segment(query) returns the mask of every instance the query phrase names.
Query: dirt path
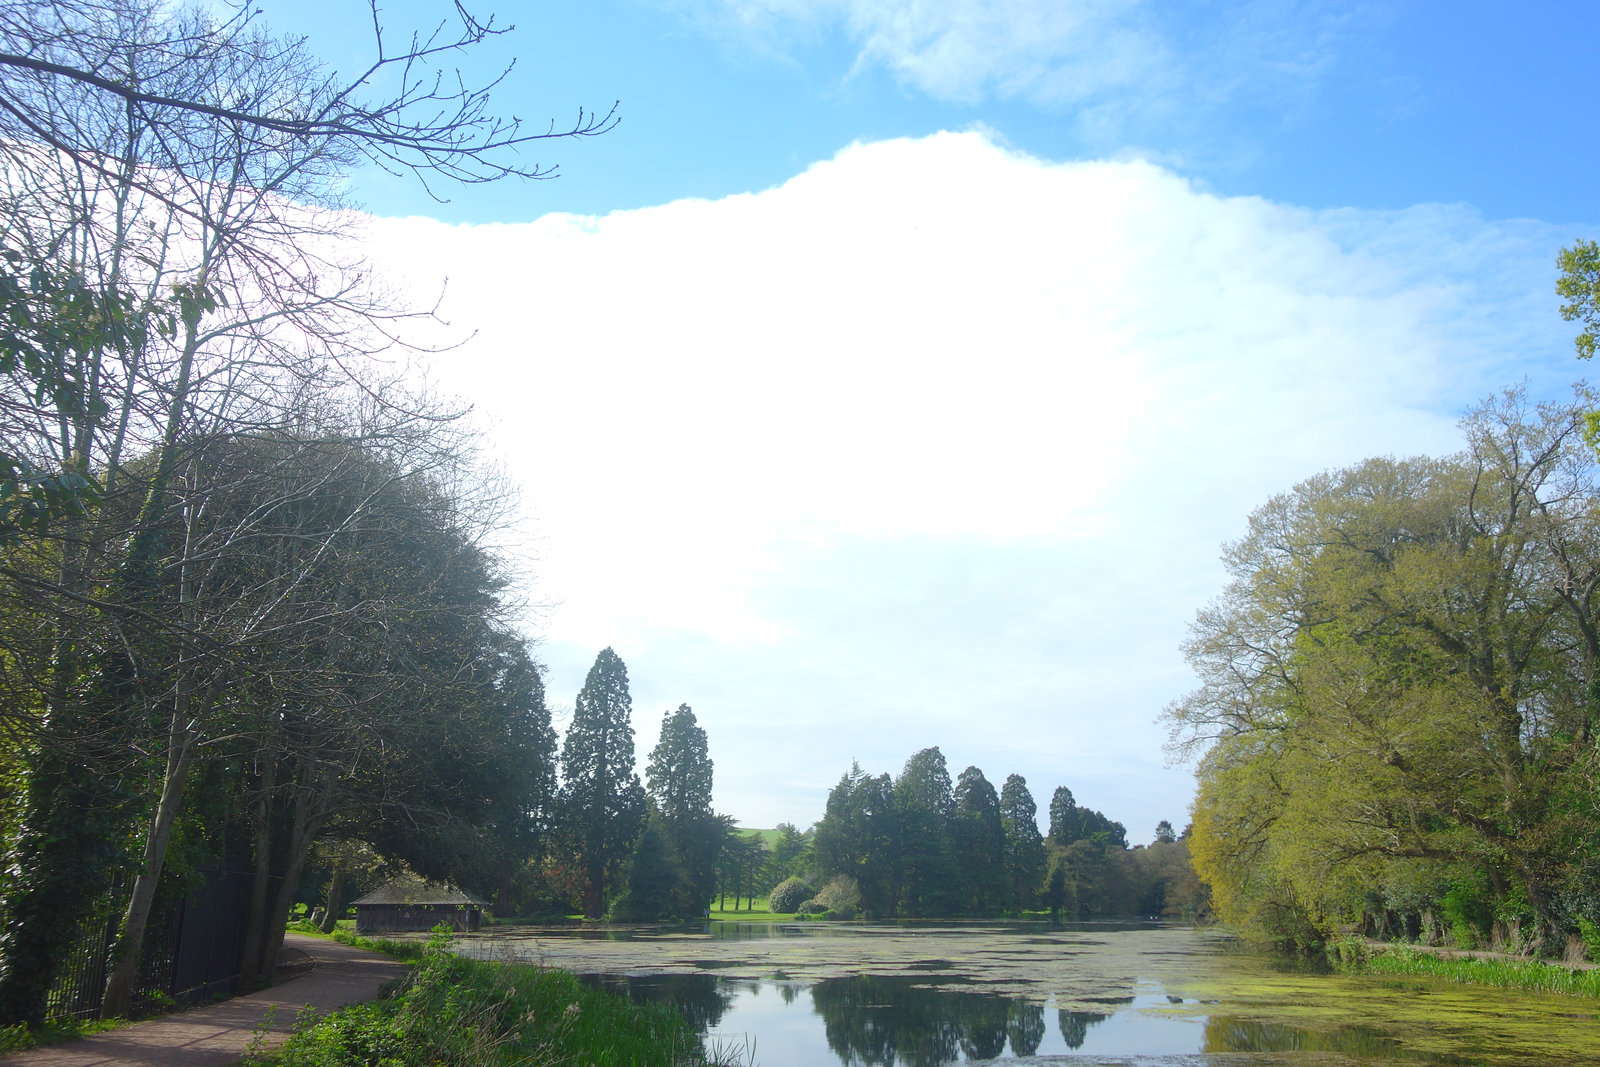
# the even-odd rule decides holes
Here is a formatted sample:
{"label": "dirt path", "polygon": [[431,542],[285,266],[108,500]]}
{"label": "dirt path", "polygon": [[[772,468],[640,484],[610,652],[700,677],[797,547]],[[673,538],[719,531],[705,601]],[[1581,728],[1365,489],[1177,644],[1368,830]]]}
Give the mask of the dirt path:
{"label": "dirt path", "polygon": [[170,1067],[219,1067],[238,1063],[270,1012],[273,1018],[263,1046],[273,1047],[285,1040],[299,1011],[308,1004],[325,1013],[346,1005],[374,999],[384,984],[405,974],[406,966],[387,957],[331,941],[290,933],[284,947],[304,953],[310,962],[302,974],[272,988],[227,1001],[129,1025],[69,1042],[0,1056],[2,1067],[109,1067],[113,1065],[142,1065]]}

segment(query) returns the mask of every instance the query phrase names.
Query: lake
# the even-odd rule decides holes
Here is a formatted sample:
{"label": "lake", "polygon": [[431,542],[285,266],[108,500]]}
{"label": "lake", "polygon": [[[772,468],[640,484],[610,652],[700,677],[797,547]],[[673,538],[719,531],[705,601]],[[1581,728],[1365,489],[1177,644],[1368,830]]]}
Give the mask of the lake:
{"label": "lake", "polygon": [[1380,1064],[1600,1064],[1600,1002],[1406,978],[1327,974],[1248,952],[1221,934],[1155,923],[713,924],[629,931],[499,927],[457,940],[461,955],[566,968],[597,985],[644,1000],[671,1000],[701,1029],[710,1047],[751,1049],[758,1067],[839,1064],[919,1067],[996,1060],[1015,1065],[1031,1063],[1375,1065]]}

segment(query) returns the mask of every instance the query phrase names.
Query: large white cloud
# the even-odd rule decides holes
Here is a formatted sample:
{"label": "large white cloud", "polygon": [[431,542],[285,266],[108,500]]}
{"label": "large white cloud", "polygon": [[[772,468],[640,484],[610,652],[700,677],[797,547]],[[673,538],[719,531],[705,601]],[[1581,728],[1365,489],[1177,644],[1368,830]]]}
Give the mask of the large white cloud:
{"label": "large white cloud", "polygon": [[1498,384],[1528,373],[1536,391],[1553,392],[1577,372],[1549,293],[1551,257],[1568,234],[1533,222],[1490,224],[1463,208],[1317,213],[1255,199],[1214,197],[1146,163],[1051,164],[1007,151],[976,133],[855,146],[768,192],[591,217],[549,216],[531,224],[452,227],[419,219],[374,221],[369,245],[388,271],[425,291],[449,274],[445,313],[478,335],[437,365],[445,384],[477,402],[537,518],[539,591],[555,602],[545,631],[553,697],[570,701],[595,650],[614,644],[633,672],[642,753],[661,711],[687,699],[710,729],[721,807],[754,824],[818,818],[824,792],[855,756],[871,769],[895,769],[916,748],[939,743],[956,770],[975,762],[995,781],[1023,772],[1042,804],[1060,783],[1146,837],[1158,818],[1181,820],[1190,785],[1185,771],[1162,769],[1157,711],[1189,684],[1176,647],[1194,610],[1220,586],[1217,548],[1267,496],[1322,468],[1373,453],[1452,449],[1454,413]]}

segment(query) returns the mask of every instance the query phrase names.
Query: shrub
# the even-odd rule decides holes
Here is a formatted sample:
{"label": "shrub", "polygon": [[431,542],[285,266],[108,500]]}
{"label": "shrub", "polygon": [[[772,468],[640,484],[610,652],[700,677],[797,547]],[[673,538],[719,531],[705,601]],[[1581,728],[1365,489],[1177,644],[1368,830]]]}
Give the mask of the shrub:
{"label": "shrub", "polygon": [[845,875],[840,875],[831,880],[816,896],[813,902],[821,905],[831,913],[832,918],[847,920],[855,918],[861,908],[861,898],[858,885],[854,879]]}
{"label": "shrub", "polygon": [[796,912],[802,904],[814,896],[813,889],[797,877],[789,877],[773,888],[768,897],[768,908],[770,912],[784,914]]}
{"label": "shrub", "polygon": [[1600,964],[1600,926],[1586,918],[1580,917],[1577,922],[1580,937],[1589,960]]}
{"label": "shrub", "polygon": [[827,906],[814,899],[803,901],[796,909],[796,914],[802,918],[821,915],[825,915],[828,911]]}

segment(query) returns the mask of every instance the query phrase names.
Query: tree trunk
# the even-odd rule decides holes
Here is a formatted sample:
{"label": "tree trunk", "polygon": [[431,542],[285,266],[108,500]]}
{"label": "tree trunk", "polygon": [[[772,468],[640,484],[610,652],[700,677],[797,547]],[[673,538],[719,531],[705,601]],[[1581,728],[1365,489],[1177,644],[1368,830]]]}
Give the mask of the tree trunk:
{"label": "tree trunk", "polygon": [[271,853],[271,798],[275,784],[276,759],[269,757],[263,769],[253,819],[255,863],[237,992],[246,993],[256,990],[261,956],[262,935],[265,928]]}
{"label": "tree trunk", "polygon": [[155,819],[147,839],[141,869],[136,877],[114,954],[115,962],[107,977],[100,1018],[109,1019],[125,1016],[130,1006],[148,920],[167,851],[181,805],[196,735],[188,711],[188,700],[180,694],[173,718],[166,770]]}
{"label": "tree trunk", "polygon": [[319,928],[324,933],[332,933],[336,927],[337,919],[340,913],[339,903],[347,876],[347,862],[342,855],[336,858],[328,886],[323,918]]}

